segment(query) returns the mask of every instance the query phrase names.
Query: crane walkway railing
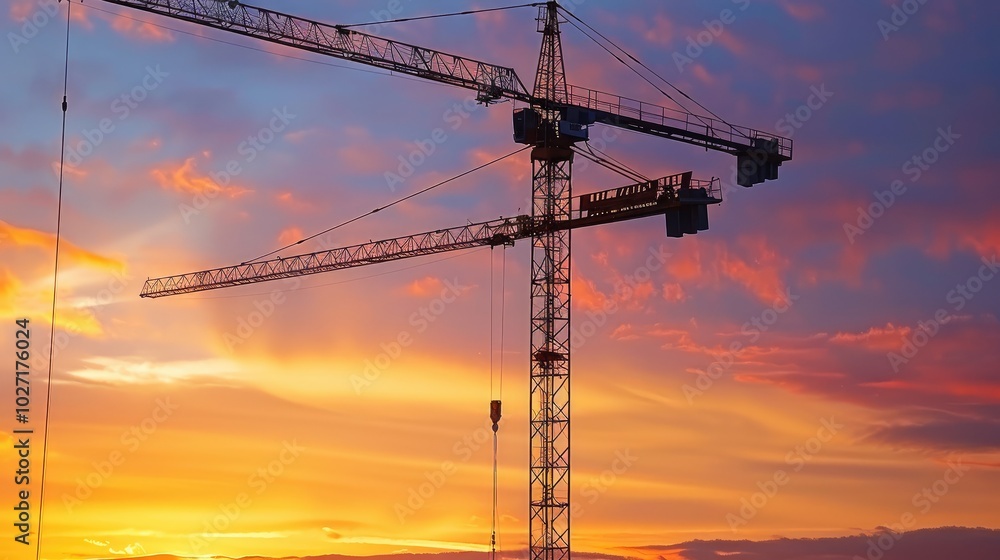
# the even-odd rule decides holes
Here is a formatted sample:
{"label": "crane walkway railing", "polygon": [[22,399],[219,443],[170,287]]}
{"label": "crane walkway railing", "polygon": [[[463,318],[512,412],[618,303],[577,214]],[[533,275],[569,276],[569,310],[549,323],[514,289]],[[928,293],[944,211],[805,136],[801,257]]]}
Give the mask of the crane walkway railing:
{"label": "crane walkway railing", "polygon": [[718,119],[696,115],[687,112],[583,87],[568,85],[568,105],[588,109],[621,117],[672,128],[726,142],[730,144],[752,145],[755,139],[764,139],[777,142],[778,154],[785,159],[792,159],[792,140],[783,137],[747,127],[733,125]]}

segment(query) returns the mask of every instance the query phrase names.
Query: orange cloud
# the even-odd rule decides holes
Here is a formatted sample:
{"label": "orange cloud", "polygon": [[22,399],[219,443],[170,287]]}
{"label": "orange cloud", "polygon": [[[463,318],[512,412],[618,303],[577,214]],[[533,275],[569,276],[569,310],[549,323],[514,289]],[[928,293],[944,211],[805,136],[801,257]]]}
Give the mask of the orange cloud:
{"label": "orange cloud", "polygon": [[976,232],[966,232],[961,235],[961,245],[972,249],[982,257],[987,257],[996,256],[1000,251],[1000,225],[993,223],[982,225]]}
{"label": "orange cloud", "polygon": [[71,18],[74,23],[78,24],[88,31],[93,30],[94,27],[87,14],[84,10],[80,10],[78,9],[71,12]]}
{"label": "orange cloud", "polygon": [[666,266],[669,273],[678,280],[687,281],[698,279],[702,276],[701,255],[699,251],[690,250],[688,251],[681,251],[674,255],[668,262]]}
{"label": "orange cloud", "polygon": [[664,300],[674,302],[682,301],[687,297],[683,288],[679,283],[665,283],[662,287],[662,295]]}
{"label": "orange cloud", "polygon": [[656,44],[670,46],[675,38],[674,26],[671,20],[662,14],[657,13],[652,16],[651,20],[635,20],[633,25],[642,35],[644,40]]}
{"label": "orange cloud", "polygon": [[[511,156],[497,163],[494,167],[504,169],[508,177],[515,182],[522,182],[527,180],[531,175],[531,161],[526,157]],[[488,150],[480,149],[474,149],[469,152],[470,160],[469,164],[476,166],[483,165],[500,157],[509,152],[505,151],[492,152]]]}
{"label": "orange cloud", "polygon": [[[37,230],[21,228],[0,220],[0,247],[10,244],[16,247],[37,247],[54,251],[55,245],[55,235]],[[108,270],[116,272],[122,272],[124,268],[124,262],[87,251],[63,239],[60,242],[60,251],[63,256],[82,266],[88,266],[102,270]]]}
{"label": "orange cloud", "polygon": [[635,340],[640,338],[634,331],[632,324],[628,323],[623,323],[614,329],[610,336],[610,338],[617,340]]}
{"label": "orange cloud", "polygon": [[55,323],[58,328],[70,333],[76,333],[86,335],[92,337],[97,337],[104,334],[104,329],[93,313],[86,309],[60,306],[57,310]]}
{"label": "orange cloud", "polygon": [[111,24],[112,28],[127,37],[153,42],[171,42],[175,39],[170,31],[147,22],[141,22],[123,17],[116,17]]}
{"label": "orange cloud", "polygon": [[440,295],[443,287],[443,283],[439,278],[428,276],[421,279],[416,280],[408,285],[405,289],[406,294],[416,297],[428,297]]}
{"label": "orange cloud", "polygon": [[580,278],[577,274],[572,280],[572,290],[573,298],[572,303],[577,307],[581,309],[599,310],[604,309],[607,304],[608,298],[595,285],[592,281]]}
{"label": "orange cloud", "polygon": [[887,323],[885,327],[872,327],[865,332],[857,333],[838,333],[830,338],[831,342],[846,344],[857,344],[865,346],[870,349],[887,350],[898,350],[900,344],[902,339],[910,334],[912,330],[910,327],[896,327],[891,323]]}
{"label": "orange cloud", "polygon": [[305,200],[289,191],[275,193],[272,196],[277,205],[291,212],[312,213],[319,211],[320,207],[313,202]]}
{"label": "orange cloud", "polygon": [[693,66],[693,72],[696,78],[697,78],[702,82],[706,84],[711,85],[715,83],[715,79],[707,70],[703,65],[697,64]]}
{"label": "orange cloud", "polygon": [[9,11],[9,16],[14,22],[21,23],[27,20],[37,6],[33,0],[15,0],[10,4]]}
{"label": "orange cloud", "polygon": [[719,43],[731,53],[739,58],[744,58],[748,56],[749,50],[746,43],[745,43],[737,37],[735,33],[729,32],[725,32],[718,36]]}
{"label": "orange cloud", "polygon": [[826,15],[824,7],[816,4],[807,4],[797,1],[791,1],[787,0],[782,2],[782,7],[790,16],[799,21],[813,21]]}
{"label": "orange cloud", "polygon": [[[0,317],[10,318],[28,315],[47,318],[51,303],[51,289],[26,288],[9,270],[4,269],[0,271]],[[60,260],[67,265],[59,267],[78,266],[120,275],[125,274],[125,265],[123,261],[101,255],[79,247],[63,238],[60,242]],[[52,253],[55,249],[55,235],[47,232],[15,226],[0,220],[0,248],[38,248]],[[103,334],[103,328],[94,315],[85,306],[58,306],[56,317],[56,326],[68,332],[97,336]]]}
{"label": "orange cloud", "polygon": [[720,259],[720,267],[723,274],[733,280],[743,285],[753,293],[762,303],[770,304],[784,296],[786,287],[781,277],[781,270],[788,264],[781,257],[762,240],[746,240],[742,244],[749,247],[751,260],[749,261],[723,250]]}
{"label": "orange cloud", "polygon": [[173,169],[153,169],[150,174],[160,183],[161,187],[183,193],[198,194],[224,194],[233,199],[253,191],[236,186],[220,186],[208,175],[197,175],[195,158],[187,158],[183,164]]}
{"label": "orange cloud", "polygon": [[302,239],[304,235],[300,227],[290,227],[281,232],[278,237],[279,242],[286,245],[294,243]]}
{"label": "orange cloud", "polygon": [[653,338],[663,340],[659,348],[666,349],[672,349],[687,352],[707,355],[713,352],[726,352],[721,348],[715,348],[701,345],[693,340],[689,330],[672,326],[657,324],[647,330],[645,334]]}
{"label": "orange cloud", "polygon": [[[0,269],[0,318],[9,319],[21,318],[27,316],[38,317],[48,319],[50,300],[50,294],[43,291],[33,293],[25,291],[22,284],[7,268]],[[103,329],[93,314],[86,309],[60,306],[57,310],[56,317],[56,326],[68,332],[84,334],[90,336],[97,336],[103,333]]]}
{"label": "orange cloud", "polygon": [[17,311],[14,307],[14,300],[16,295],[19,291],[20,284],[16,278],[6,269],[0,270],[0,315],[7,317],[12,316]]}
{"label": "orange cloud", "polygon": [[[994,384],[980,383],[973,383],[954,382],[944,384],[944,391],[952,395],[973,397],[1000,403],[1000,388]],[[939,389],[939,384],[929,388],[931,390]]]}

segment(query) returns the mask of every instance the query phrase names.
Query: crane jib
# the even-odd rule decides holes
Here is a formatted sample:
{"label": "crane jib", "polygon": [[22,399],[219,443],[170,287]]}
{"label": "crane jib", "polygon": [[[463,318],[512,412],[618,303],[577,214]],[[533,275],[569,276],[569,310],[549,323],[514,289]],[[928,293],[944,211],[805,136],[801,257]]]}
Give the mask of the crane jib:
{"label": "crane jib", "polygon": [[[283,13],[234,1],[216,0],[101,0],[108,2],[296,48],[476,91],[476,101],[486,104],[503,99],[521,101],[539,109],[559,109],[562,113],[563,132],[586,140],[585,127],[596,122],[728,153],[738,157],[739,185],[750,186],[776,177],[778,165],[792,158],[792,141],[788,138],[694,114],[591,89],[567,85],[567,102],[557,102],[531,94],[512,68],[484,62]],[[515,115],[515,136],[523,143],[524,131],[518,132]]]}
{"label": "crane jib", "polygon": [[552,221],[537,217],[522,215],[338,248],[326,249],[307,254],[284,257],[146,280],[140,297],[152,298],[189,293],[356,267],[405,258],[478,247],[506,244],[547,232],[565,230],[617,222],[661,214],[666,216],[667,236],[678,237],[707,229],[707,205],[721,202],[721,186],[719,180],[694,180],[691,171],[654,180],[576,196],[571,203],[572,211],[568,220]]}
{"label": "crane jib", "polygon": [[349,29],[238,2],[211,0],[102,0],[104,1],[300,49],[305,50],[474,90],[479,101],[487,103],[506,98],[529,102],[533,99],[513,69],[410,44],[383,38]]}

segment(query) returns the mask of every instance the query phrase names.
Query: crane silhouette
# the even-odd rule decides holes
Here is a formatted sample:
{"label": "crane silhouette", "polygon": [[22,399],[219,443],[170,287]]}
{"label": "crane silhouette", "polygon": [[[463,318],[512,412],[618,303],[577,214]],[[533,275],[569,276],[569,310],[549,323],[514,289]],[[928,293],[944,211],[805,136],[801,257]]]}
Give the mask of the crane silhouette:
{"label": "crane silhouette", "polygon": [[566,82],[560,31],[563,17],[577,18],[553,1],[530,4],[538,7],[537,30],[543,34],[533,90],[529,92],[513,69],[356,31],[347,25],[331,25],[229,0],[102,0],[108,2],[263,40],[474,91],[478,102],[488,105],[504,99],[526,104],[513,112],[514,141],[531,148],[532,180],[532,213],[294,256],[247,262],[238,265],[146,280],[140,296],[151,298],[202,291],[360,266],[480,246],[495,246],[529,238],[532,242],[530,284],[530,437],[529,544],[531,560],[568,560],[570,556],[570,252],[572,229],[664,214],[667,236],[679,237],[708,229],[707,206],[722,201],[718,180],[694,180],[690,172],[573,197],[571,179],[576,144],[588,140],[590,125],[601,124],[677,141],[737,156],[737,184],[748,187],[777,177],[778,166],[792,158],[792,140],[709,117],[571,85]]}

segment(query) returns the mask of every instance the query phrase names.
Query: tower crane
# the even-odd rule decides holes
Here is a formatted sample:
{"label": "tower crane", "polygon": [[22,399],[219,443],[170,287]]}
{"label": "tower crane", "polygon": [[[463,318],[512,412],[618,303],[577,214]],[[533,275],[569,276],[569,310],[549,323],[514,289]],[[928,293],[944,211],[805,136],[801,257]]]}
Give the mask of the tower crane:
{"label": "tower crane", "polygon": [[668,236],[677,237],[708,229],[707,206],[722,201],[718,181],[699,181],[685,173],[574,197],[571,185],[574,144],[588,139],[590,125],[601,124],[677,141],[737,156],[737,184],[748,187],[777,177],[778,166],[792,158],[792,140],[700,115],[567,84],[560,36],[561,9],[556,1],[538,2],[537,30],[543,34],[534,85],[530,93],[513,69],[357,31],[346,25],[331,25],[231,0],[102,0],[106,2],[474,91],[480,104],[511,100],[527,104],[513,112],[514,141],[531,147],[532,179],[532,210],[529,214],[311,253],[146,280],[140,296],[149,298],[195,292],[358,266],[485,245],[511,244],[518,239],[531,239],[530,310],[530,441],[529,538],[530,560],[570,560],[570,246],[572,229],[664,214]]}

